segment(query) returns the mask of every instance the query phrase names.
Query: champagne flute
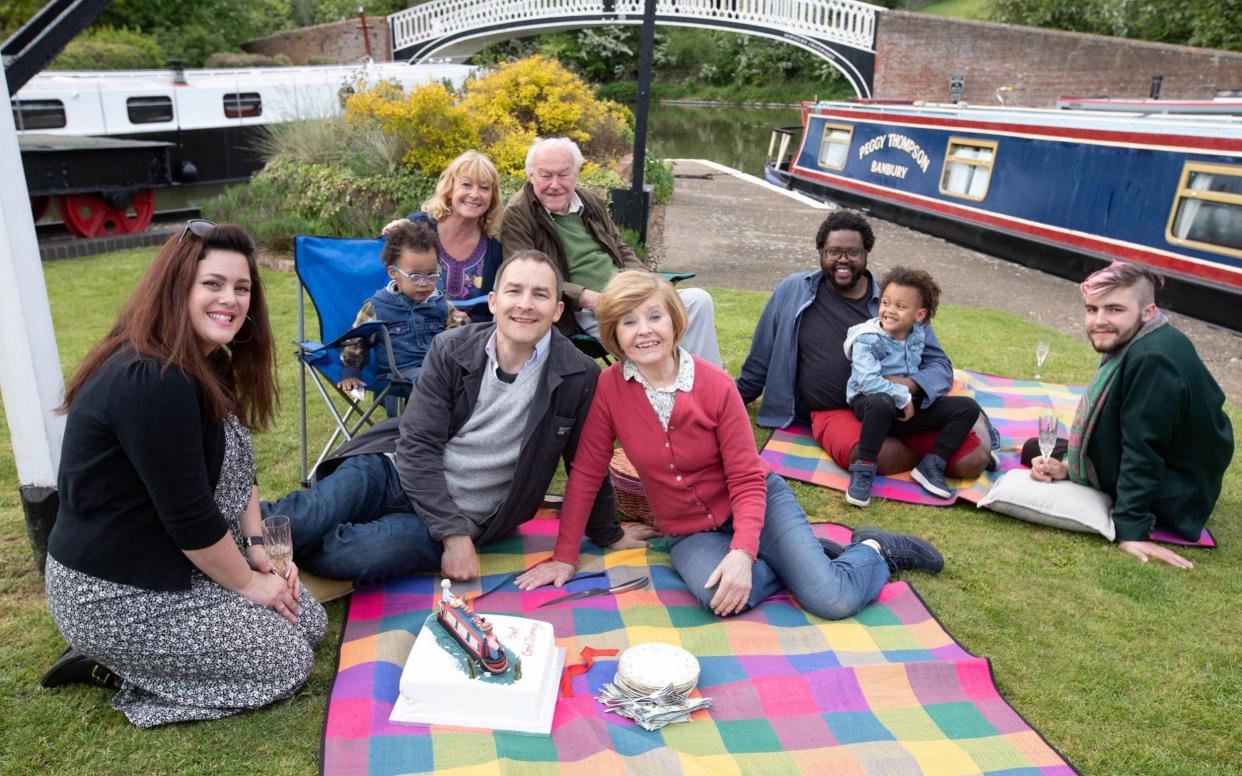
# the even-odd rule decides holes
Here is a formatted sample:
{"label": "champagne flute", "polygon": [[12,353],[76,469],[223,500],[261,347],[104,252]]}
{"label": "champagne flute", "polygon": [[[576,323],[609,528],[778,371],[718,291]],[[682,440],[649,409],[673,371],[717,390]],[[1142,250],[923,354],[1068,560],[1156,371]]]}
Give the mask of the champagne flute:
{"label": "champagne flute", "polygon": [[1040,371],[1044,362],[1050,351],[1050,343],[1046,340],[1041,340],[1036,344],[1035,354],[1037,362],[1037,370],[1035,376],[1036,381],[1040,379]]}
{"label": "champagne flute", "polygon": [[1050,414],[1042,414],[1039,418],[1038,445],[1044,461],[1050,459],[1056,443],[1058,435],[1059,426],[1057,416]]}
{"label": "champagne flute", "polygon": [[288,579],[292,557],[291,526],[289,517],[282,515],[273,515],[263,520],[262,525],[265,549],[275,571],[284,578]]}

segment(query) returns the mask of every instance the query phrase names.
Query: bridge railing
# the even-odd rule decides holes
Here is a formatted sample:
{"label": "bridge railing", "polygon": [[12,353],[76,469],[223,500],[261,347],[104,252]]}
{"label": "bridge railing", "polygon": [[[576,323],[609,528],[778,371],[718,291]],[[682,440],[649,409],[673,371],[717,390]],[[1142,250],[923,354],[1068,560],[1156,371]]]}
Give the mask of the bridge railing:
{"label": "bridge railing", "polygon": [[[388,16],[392,29],[392,46],[395,51],[449,35],[505,23],[560,19],[577,16],[615,16],[630,21],[643,14],[644,0],[433,0]],[[657,0],[656,13],[662,16],[734,21],[841,43],[865,50],[872,49],[877,7],[857,0]]]}

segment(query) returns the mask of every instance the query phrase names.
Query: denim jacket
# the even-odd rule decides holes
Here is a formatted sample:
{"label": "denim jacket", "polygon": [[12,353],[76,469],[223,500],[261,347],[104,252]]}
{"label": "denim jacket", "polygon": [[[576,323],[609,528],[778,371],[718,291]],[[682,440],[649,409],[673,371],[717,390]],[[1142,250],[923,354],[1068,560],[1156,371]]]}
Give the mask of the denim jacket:
{"label": "denim jacket", "polygon": [[843,346],[846,357],[852,361],[852,370],[846,389],[846,400],[849,404],[856,395],[884,393],[892,397],[898,409],[904,408],[911,401],[910,390],[903,385],[893,383],[883,378],[890,375],[908,376],[917,370],[922,358],[928,324],[924,322],[916,323],[904,340],[896,340],[880,326],[878,318],[874,318],[850,328]]}
{"label": "denim jacket", "polygon": [[[798,331],[801,315],[813,302],[823,274],[821,270],[791,274],[780,283],[765,306],[753,335],[751,348],[735,383],[746,404],[763,395],[757,419],[760,426],[785,428],[795,420]],[[953,385],[952,366],[930,325],[926,329],[923,355],[917,371],[909,375],[922,389],[923,399],[920,406],[925,408],[949,391]],[[874,277],[867,271],[872,291],[869,307],[872,316],[878,315],[879,289]]]}
{"label": "denim jacket", "polygon": [[[448,304],[442,292],[437,289],[421,302],[414,302],[397,290],[394,282],[377,291],[363,306],[354,323],[355,327],[372,320],[386,322],[397,372],[411,380],[416,378],[434,336],[445,330],[449,316]],[[376,361],[379,373],[386,373],[389,368],[386,350],[380,345],[377,335],[352,339],[342,348],[343,378],[357,377],[367,362],[371,348],[376,347]]]}

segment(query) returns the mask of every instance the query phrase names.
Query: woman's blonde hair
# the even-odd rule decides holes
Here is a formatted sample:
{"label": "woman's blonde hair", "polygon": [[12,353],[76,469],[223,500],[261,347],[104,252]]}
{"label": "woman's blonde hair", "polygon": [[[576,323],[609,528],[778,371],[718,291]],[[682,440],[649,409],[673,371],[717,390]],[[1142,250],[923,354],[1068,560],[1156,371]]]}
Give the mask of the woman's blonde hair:
{"label": "woman's blonde hair", "polygon": [[476,150],[468,150],[457,157],[446,167],[439,178],[434,193],[422,204],[422,208],[437,224],[451,213],[451,196],[456,178],[466,178],[477,184],[484,183],[491,186],[492,197],[488,209],[480,219],[479,225],[484,235],[494,237],[499,233],[503,210],[503,204],[498,171],[490,159]]}
{"label": "woman's blonde hair", "polygon": [[671,283],[660,275],[643,270],[626,270],[618,273],[604,288],[597,303],[596,314],[601,344],[616,358],[624,357],[617,335],[617,327],[621,319],[652,296],[658,297],[670,318],[674,333],[674,347],[679,346],[688,325],[688,315],[679,295]]}

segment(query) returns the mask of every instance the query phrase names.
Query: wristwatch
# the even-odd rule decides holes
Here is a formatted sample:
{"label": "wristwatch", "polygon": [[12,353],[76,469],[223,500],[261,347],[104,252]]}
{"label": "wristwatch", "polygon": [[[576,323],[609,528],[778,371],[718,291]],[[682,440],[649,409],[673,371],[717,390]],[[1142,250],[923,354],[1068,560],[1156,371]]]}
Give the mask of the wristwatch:
{"label": "wristwatch", "polygon": [[260,535],[258,536],[244,536],[241,541],[243,552],[248,551],[249,548],[256,545],[264,545],[264,538]]}

